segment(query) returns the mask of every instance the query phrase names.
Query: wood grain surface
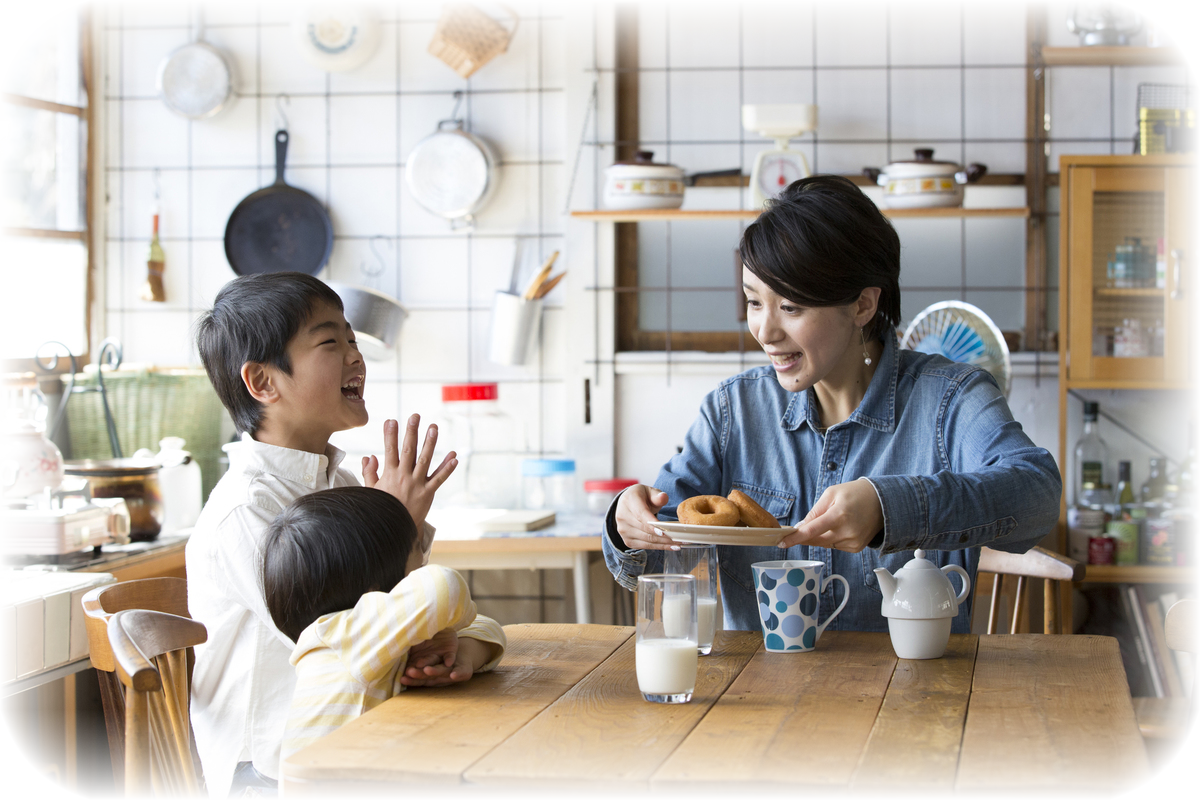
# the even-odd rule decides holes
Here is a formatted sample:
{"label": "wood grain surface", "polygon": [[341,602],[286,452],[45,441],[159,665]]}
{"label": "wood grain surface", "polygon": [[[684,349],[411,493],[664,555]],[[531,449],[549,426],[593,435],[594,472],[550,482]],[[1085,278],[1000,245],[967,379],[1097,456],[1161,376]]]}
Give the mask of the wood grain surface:
{"label": "wood grain surface", "polygon": [[695,691],[690,703],[669,705],[645,702],[638,688],[635,667],[635,641],[631,638],[598,668],[515,735],[466,772],[465,778],[469,783],[527,783],[532,781],[567,784],[581,782],[594,786],[633,782],[644,783],[694,728],[762,646],[762,635],[757,632],[718,632],[711,655],[700,657]]}
{"label": "wood grain surface", "polygon": [[282,765],[285,779],[345,782],[446,781],[458,783],[465,769],[509,737],[575,685],[633,635],[634,628],[598,625],[505,625],[509,645],[502,663],[493,671],[456,686],[405,691],[291,757]]}
{"label": "wood grain surface", "polygon": [[807,784],[848,785],[868,739],[897,661],[887,635],[827,630],[813,652],[776,654],[760,650],[703,720],[655,774],[652,782],[702,784],[706,787],[768,783],[794,788]]}
{"label": "wood grain surface", "polygon": [[1146,751],[1136,723],[1130,693],[1115,638],[1090,636],[1001,635],[980,637],[956,783],[957,789],[1046,788],[1101,789],[1110,794],[1144,780],[1147,773]]}
{"label": "wood grain surface", "polygon": [[890,685],[851,783],[855,789],[864,789],[903,786],[948,790],[953,789],[964,722],[970,697],[978,637],[973,635],[952,635],[943,658],[924,660],[898,660]]}

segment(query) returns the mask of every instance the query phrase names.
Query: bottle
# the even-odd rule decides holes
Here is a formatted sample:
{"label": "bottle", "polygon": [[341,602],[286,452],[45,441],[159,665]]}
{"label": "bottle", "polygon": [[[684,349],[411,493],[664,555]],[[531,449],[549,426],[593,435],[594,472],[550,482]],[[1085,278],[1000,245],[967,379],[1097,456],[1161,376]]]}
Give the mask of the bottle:
{"label": "bottle", "polygon": [[161,466],[159,475],[164,507],[163,534],[193,527],[200,514],[203,504],[201,467],[185,449],[186,441],[178,437],[165,437],[160,442],[160,450],[156,457]]}
{"label": "bottle", "polygon": [[165,266],[165,257],[159,239],[159,213],[154,213],[153,218],[153,231],[149,251],[147,264],[148,270],[146,281],[143,286],[140,298],[144,301],[157,302],[165,302],[166,298],[163,282],[163,273]]}
{"label": "bottle", "polygon": [[1077,498],[1082,497],[1084,483],[1090,483],[1099,487],[1104,481],[1104,465],[1108,459],[1107,445],[1098,433],[1097,421],[1099,412],[1097,402],[1084,401],[1084,433],[1076,444],[1075,453],[1076,470],[1075,493]]}
{"label": "bottle", "polygon": [[1194,423],[1189,420],[1188,429],[1187,451],[1183,461],[1179,466],[1176,483],[1181,504],[1190,502],[1194,487],[1194,479],[1196,468],[1196,463],[1194,441]]}
{"label": "bottle", "polygon": [[1131,461],[1124,460],[1118,463],[1118,472],[1119,476],[1116,494],[1116,503],[1123,507],[1127,507],[1135,503],[1136,498],[1131,483]]}
{"label": "bottle", "polygon": [[1150,475],[1142,485],[1140,491],[1140,499],[1142,503],[1160,500],[1164,497],[1167,483],[1166,466],[1166,459],[1162,457],[1150,457]]}

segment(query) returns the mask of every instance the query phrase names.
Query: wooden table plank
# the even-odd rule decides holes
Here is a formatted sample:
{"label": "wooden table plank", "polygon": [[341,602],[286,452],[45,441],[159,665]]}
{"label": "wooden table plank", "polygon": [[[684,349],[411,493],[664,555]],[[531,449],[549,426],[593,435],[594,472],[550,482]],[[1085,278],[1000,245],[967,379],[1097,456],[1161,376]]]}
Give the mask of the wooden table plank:
{"label": "wooden table plank", "polygon": [[967,709],[970,697],[978,637],[973,635],[952,635],[943,658],[924,660],[899,660],[861,760],[852,779],[854,789],[915,787],[948,790],[953,788]]}
{"label": "wooden table plank", "polygon": [[705,787],[771,784],[795,788],[804,784],[848,785],[863,752],[897,661],[887,636],[876,633],[826,631],[815,651],[791,654],[758,652],[703,720],[655,774],[652,782],[701,784]]}
{"label": "wooden table plank", "polygon": [[1126,677],[1115,638],[1097,636],[1049,636],[1035,635],[980,636],[971,696],[962,742],[956,785],[958,789],[1047,788],[1100,789],[1112,794],[1146,779],[1148,766],[1145,748],[1136,723]]}
{"label": "wooden table plank", "polygon": [[695,693],[688,704],[665,705],[646,702],[638,689],[635,668],[635,641],[630,639],[597,669],[516,734],[469,769],[463,777],[471,783],[583,783],[591,785],[646,781],[703,717],[761,647],[762,635],[756,632],[719,632],[710,655],[700,658]]}
{"label": "wooden table plank", "polygon": [[509,646],[502,662],[494,671],[474,677],[471,681],[451,687],[407,690],[292,756],[282,767],[289,789],[303,789],[303,783],[320,781],[325,792],[338,782],[459,781],[464,770],[544,710],[631,638],[635,628],[598,625],[506,625]]}

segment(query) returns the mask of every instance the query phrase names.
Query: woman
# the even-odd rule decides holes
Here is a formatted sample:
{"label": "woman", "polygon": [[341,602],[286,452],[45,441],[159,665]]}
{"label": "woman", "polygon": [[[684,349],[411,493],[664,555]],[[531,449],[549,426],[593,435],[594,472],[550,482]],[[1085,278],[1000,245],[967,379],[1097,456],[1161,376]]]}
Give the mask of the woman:
{"label": "woman", "polygon": [[[784,558],[818,560],[851,583],[850,601],[830,628],[886,631],[875,568],[898,569],[921,547],[941,566],[955,562],[975,576],[980,545],[1023,553],[1053,529],[1059,513],[1061,481],[1054,459],[1025,436],[991,375],[982,369],[898,348],[900,242],[894,230],[873,203],[846,178],[817,175],[794,183],[744,232],[741,248],[749,330],[771,359],[771,365],[748,370],[723,382],[706,398],[680,452],[663,467],[653,487],[639,485],[624,491],[609,510],[603,547],[607,564],[619,583],[634,590],[638,574],[661,571],[663,550],[677,545],[655,527],[658,517],[676,519],[676,506],[688,497],[742,490],[782,522],[799,528],[776,547],[719,547],[726,629],[759,630],[751,563]],[[821,596],[820,620],[825,620],[842,599],[833,582]],[[970,603],[964,603],[951,627],[955,633],[969,633]]]}

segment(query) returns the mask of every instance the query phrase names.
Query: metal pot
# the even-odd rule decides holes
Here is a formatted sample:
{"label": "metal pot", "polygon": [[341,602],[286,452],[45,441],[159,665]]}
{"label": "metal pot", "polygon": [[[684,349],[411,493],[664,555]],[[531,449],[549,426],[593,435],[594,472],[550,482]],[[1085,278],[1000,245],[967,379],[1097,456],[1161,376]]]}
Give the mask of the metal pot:
{"label": "metal pot", "polygon": [[933,159],[933,148],[917,148],[914,160],[893,162],[883,170],[870,167],[863,169],[864,175],[884,188],[884,207],[900,209],[911,208],[957,207],[962,205],[965,183],[978,181],[988,170],[984,164],[972,163],[964,169],[954,162],[937,161]]}
{"label": "metal pot", "polygon": [[130,517],[129,537],[133,541],[150,541],[155,539],[161,531],[164,515],[164,509],[159,478],[160,465],[154,460],[142,458],[122,458],[118,459],[65,461],[65,475],[86,478],[93,498],[124,498]]}
{"label": "metal pot", "polygon": [[486,142],[463,129],[463,121],[457,118],[439,122],[437,131],[419,142],[406,160],[405,179],[415,200],[426,210],[450,220],[453,229],[460,223],[470,229],[474,224],[474,214],[486,204],[494,192],[496,185],[495,157]]}
{"label": "metal pot", "polygon": [[360,352],[367,358],[374,360],[383,360],[392,356],[400,327],[407,315],[407,311],[396,300],[384,293],[367,287],[328,282],[329,286],[339,295],[344,305],[344,315],[354,331]]}
{"label": "metal pot", "polygon": [[654,164],[652,151],[638,151],[633,162],[616,162],[606,170],[606,179],[604,191],[604,206],[613,210],[676,209],[682,205],[684,194],[684,171],[678,167],[670,164]]}

